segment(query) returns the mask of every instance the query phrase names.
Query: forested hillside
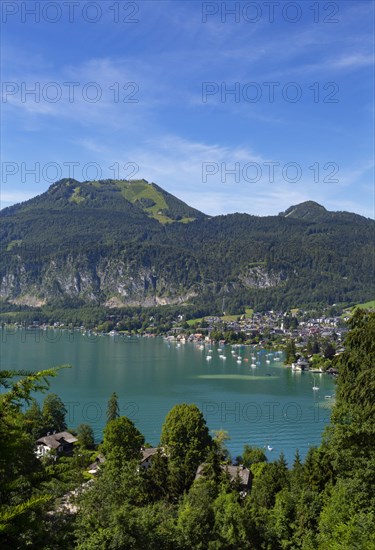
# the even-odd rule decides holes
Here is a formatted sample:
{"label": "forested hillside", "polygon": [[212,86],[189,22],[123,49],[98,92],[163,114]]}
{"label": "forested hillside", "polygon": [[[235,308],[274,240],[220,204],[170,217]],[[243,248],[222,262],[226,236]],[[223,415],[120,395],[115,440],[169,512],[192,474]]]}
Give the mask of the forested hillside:
{"label": "forested hillside", "polygon": [[111,307],[187,303],[217,309],[224,299],[227,311],[234,311],[248,304],[265,309],[365,301],[373,297],[374,221],[346,212],[331,212],[311,201],[292,207],[278,216],[260,217],[243,214],[233,214],[211,218],[192,208],[155,185],[143,181],[122,181],[78,182],[74,180],[61,180],[50,187],[47,192],[26,202],[3,210],[0,215],[2,247],[0,270],[1,281],[0,296],[7,303],[34,306],[65,306],[73,300],[76,304]]}

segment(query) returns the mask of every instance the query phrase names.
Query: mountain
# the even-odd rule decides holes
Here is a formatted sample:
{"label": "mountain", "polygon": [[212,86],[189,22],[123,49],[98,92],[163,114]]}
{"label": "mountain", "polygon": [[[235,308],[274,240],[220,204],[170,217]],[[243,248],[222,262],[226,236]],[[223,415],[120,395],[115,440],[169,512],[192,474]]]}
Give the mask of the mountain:
{"label": "mountain", "polygon": [[328,211],[321,205],[313,201],[307,201],[300,204],[289,207],[285,212],[280,212],[279,216],[295,218],[296,219],[305,219],[311,221],[316,221],[326,219],[329,215]]}
{"label": "mountain", "polygon": [[63,179],[51,185],[46,192],[23,203],[6,208],[1,212],[6,216],[10,216],[15,213],[35,212],[39,210],[69,210],[73,212],[81,209],[98,211],[111,209],[120,212],[137,214],[141,212],[163,224],[175,221],[190,221],[204,217],[204,214],[193,208],[156,185],[145,180],[107,180],[79,182],[73,179]]}
{"label": "mountain", "polygon": [[375,222],[361,216],[345,212],[329,212],[322,206],[310,201],[291,207],[277,216],[262,217],[240,214],[210,217],[184,203],[155,184],[144,180],[80,182],[69,178],[55,183],[44,193],[26,202],[7,208],[0,212],[0,236],[3,246],[0,263],[0,293],[3,303],[34,306],[57,305],[73,307],[89,304],[111,307],[191,303],[218,310],[224,302],[226,311],[237,311],[246,304],[266,309],[350,301],[365,301],[373,297],[373,242]]}
{"label": "mountain", "polygon": [[325,207],[313,201],[307,201],[290,207],[284,212],[282,212],[278,215],[287,218],[291,218],[315,222],[324,222],[332,220],[335,221],[342,220],[359,222],[366,219],[359,215],[347,212],[335,212],[327,211]]}
{"label": "mountain", "polygon": [[13,241],[23,240],[27,233],[26,242],[43,240],[42,234],[47,233],[51,243],[69,240],[110,241],[129,238],[129,231],[140,237],[144,233],[161,232],[164,224],[176,222],[185,223],[206,217],[201,212],[192,208],[154,184],[150,184],[144,180],[128,181],[120,181],[106,180],[98,182],[80,182],[70,179],[63,179],[50,186],[48,191],[26,202],[4,209],[0,214],[5,223],[6,234],[0,236],[7,241],[14,230]]}

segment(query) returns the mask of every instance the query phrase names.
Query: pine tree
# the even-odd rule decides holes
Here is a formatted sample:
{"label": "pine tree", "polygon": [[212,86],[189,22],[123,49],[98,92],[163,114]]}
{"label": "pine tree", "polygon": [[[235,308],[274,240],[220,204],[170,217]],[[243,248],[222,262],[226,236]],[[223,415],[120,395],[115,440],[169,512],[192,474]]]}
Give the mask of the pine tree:
{"label": "pine tree", "polygon": [[35,441],[44,434],[43,419],[42,412],[38,402],[33,398],[30,408],[25,411],[24,418],[26,426],[26,430],[32,437],[34,441]]}
{"label": "pine tree", "polygon": [[67,410],[63,402],[59,396],[53,393],[49,393],[44,400],[42,411],[43,422],[44,432],[53,431],[60,432],[66,430],[67,427],[65,418],[67,413]]}
{"label": "pine tree", "polygon": [[119,417],[119,413],[120,413],[118,402],[118,398],[117,393],[113,392],[108,402],[107,413],[107,423]]}
{"label": "pine tree", "polygon": [[93,448],[95,444],[95,442],[93,430],[91,426],[87,424],[80,424],[77,428],[77,436],[81,447],[88,449]]}
{"label": "pine tree", "polygon": [[295,343],[293,339],[290,339],[287,344],[286,347],[286,362],[290,364],[296,361],[296,348]]}

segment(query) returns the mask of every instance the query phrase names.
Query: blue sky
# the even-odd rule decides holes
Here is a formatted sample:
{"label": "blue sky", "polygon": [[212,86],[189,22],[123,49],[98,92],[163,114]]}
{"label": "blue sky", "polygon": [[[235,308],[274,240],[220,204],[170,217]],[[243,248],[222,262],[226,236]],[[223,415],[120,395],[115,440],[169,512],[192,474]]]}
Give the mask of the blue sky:
{"label": "blue sky", "polygon": [[141,178],[154,182],[191,205],[211,215],[240,211],[258,215],[275,214],[303,200],[315,200],[331,210],[347,210],[374,217],[374,30],[374,3],[370,1],[309,2],[275,2],[272,15],[266,2],[211,2],[189,1],[83,2],[2,2],[2,175],[1,204],[2,208],[44,192],[55,179],[74,175],[79,180],[114,177]]}

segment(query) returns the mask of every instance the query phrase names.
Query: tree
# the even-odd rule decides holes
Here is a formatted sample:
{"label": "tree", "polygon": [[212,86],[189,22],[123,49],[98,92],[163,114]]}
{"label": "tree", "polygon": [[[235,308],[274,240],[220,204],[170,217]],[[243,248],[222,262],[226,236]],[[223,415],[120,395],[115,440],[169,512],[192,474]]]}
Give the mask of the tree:
{"label": "tree", "polygon": [[287,343],[286,348],[286,362],[289,364],[295,362],[297,358],[296,355],[296,348],[295,343],[293,339],[289,339]]}
{"label": "tree", "polygon": [[195,404],[180,404],[173,407],[166,418],[162,428],[161,441],[162,445],[166,448],[171,458],[182,458],[187,451],[200,460],[203,459],[207,450],[212,444],[212,440],[209,434],[203,415],[199,409]]}
{"label": "tree", "polygon": [[329,498],[326,502],[321,514],[319,522],[319,533],[318,537],[319,545],[319,550],[324,550],[327,548],[362,548],[375,549],[375,532],[374,525],[375,517],[374,510],[367,510],[359,500],[363,488],[356,480],[348,479],[340,479],[333,489]]}
{"label": "tree", "polygon": [[139,460],[141,456],[141,448],[144,443],[144,437],[135,426],[133,422],[129,418],[122,416],[108,422],[104,430],[104,439],[101,448],[108,462],[112,461],[117,463],[126,462],[135,459]]}
{"label": "tree", "polygon": [[295,456],[293,464],[293,469],[299,469],[302,467],[302,463],[298,447],[295,452]]}
{"label": "tree", "polygon": [[324,439],[328,453],[337,477],[345,479],[350,478],[356,479],[362,483],[362,493],[365,499],[367,494],[367,506],[375,504],[373,494],[373,487],[375,483],[375,409],[374,405],[375,385],[375,312],[357,309],[349,323],[350,329],[345,340],[345,351],[333,362],[339,371],[336,396],[336,403],[331,414],[331,423],[326,430]]}
{"label": "tree", "polygon": [[149,493],[153,500],[169,497],[169,482],[168,461],[167,457],[163,454],[161,449],[159,448],[152,459],[151,467],[146,470],[146,475],[148,482]]}
{"label": "tree", "polygon": [[216,543],[214,548],[225,550],[249,549],[252,548],[248,539],[247,526],[247,519],[245,515],[244,510],[241,506],[238,500],[238,496],[233,492],[222,492],[217,498],[214,503],[213,508],[215,516],[214,530],[213,537]]}
{"label": "tree", "polygon": [[[139,549],[144,548],[148,550],[176,550],[181,547],[176,545],[174,520],[175,510],[169,503],[160,502],[140,507],[134,506],[125,495],[120,501],[117,485],[103,484],[104,479],[98,479],[94,486],[84,494],[75,526],[77,541],[74,547],[80,550],[95,550],[99,548],[118,549]],[[132,474],[133,484],[137,485],[137,477]]]}
{"label": "tree", "polygon": [[217,495],[217,486],[212,480],[208,480],[201,478],[194,482],[188,494],[185,495],[179,508],[177,524],[180,546],[182,548],[190,548],[198,550],[203,550],[209,547],[209,543],[212,539],[212,533],[214,522],[213,502]]}
{"label": "tree", "polygon": [[[92,550],[96,548],[137,548],[135,539],[137,528],[135,517],[137,513],[137,506],[145,503],[139,498],[144,492],[144,479],[137,470],[133,461],[114,462],[111,456],[110,462],[106,461],[105,465],[97,479],[89,491],[84,491],[80,499],[80,509],[77,517],[76,526],[77,548]],[[119,418],[112,422],[118,422]]]}
{"label": "tree", "polygon": [[283,488],[276,496],[275,506],[272,511],[271,519],[273,530],[279,542],[280,548],[285,549],[289,549],[296,548],[293,542],[293,532],[296,509],[296,504],[292,495],[288,488]]}
{"label": "tree", "polygon": [[331,341],[330,343],[329,341],[325,343],[323,347],[323,353],[325,358],[328,359],[332,359],[335,355],[336,351],[334,346]]}
{"label": "tree", "polygon": [[327,483],[331,481],[333,476],[331,460],[330,459],[326,446],[322,445],[320,448],[310,447],[307,453],[304,464],[303,471],[304,481],[306,486],[313,491],[319,494],[323,491]]}
{"label": "tree", "polygon": [[34,441],[43,435],[44,429],[43,417],[41,409],[39,404],[36,399],[32,399],[31,405],[26,411],[24,415],[24,419],[26,424],[26,428],[27,432],[31,435]]}
{"label": "tree", "polygon": [[94,432],[91,426],[87,424],[80,424],[77,428],[77,438],[78,436],[79,443],[83,448],[88,449],[93,448],[95,444]]}
{"label": "tree", "polygon": [[308,355],[312,355],[312,349],[313,345],[311,337],[309,337],[308,340],[307,344],[306,351]]}
{"label": "tree", "polygon": [[284,488],[289,486],[288,471],[284,461],[279,459],[278,461],[267,464],[265,464],[259,476],[254,478],[253,482],[251,495],[256,505],[259,506],[270,509],[274,506],[277,493]]}
{"label": "tree", "polygon": [[220,460],[222,461],[226,461],[230,458],[230,454],[226,446],[225,442],[229,440],[230,436],[226,430],[221,429],[214,431],[214,437],[213,442]]}
{"label": "tree", "polygon": [[196,405],[192,404],[178,404],[168,414],[162,427],[161,440],[161,444],[169,458],[170,472],[173,479],[172,484],[177,492],[182,491],[190,485],[194,478],[198,466],[205,458],[212,445],[212,440],[209,434],[203,415]]}
{"label": "tree", "polygon": [[213,330],[210,335],[211,339],[215,341],[219,341],[224,339],[224,336],[222,332],[217,330]]}
{"label": "tree", "polygon": [[220,449],[218,449],[215,441],[214,440],[213,445],[208,453],[203,466],[202,467],[202,474],[205,479],[212,479],[217,485],[225,479],[225,476],[223,476],[223,471],[221,466],[222,462],[222,455]]}
{"label": "tree", "polygon": [[304,468],[300,456],[298,448],[295,453],[295,459],[294,457],[293,467],[290,473],[291,489],[294,495],[299,495],[301,491],[303,486],[304,476]]}
{"label": "tree", "polygon": [[119,417],[120,411],[119,412],[118,398],[117,393],[113,392],[108,402],[107,413],[107,423]]}
{"label": "tree", "polygon": [[375,376],[373,366],[375,358],[375,312],[369,312],[358,309],[349,323],[351,329],[347,335],[345,342],[345,352],[339,356],[336,366],[339,370],[338,389],[337,393],[336,412],[345,402],[352,407],[358,406],[362,408],[373,404],[373,398],[375,391]]}
{"label": "tree", "polygon": [[321,506],[322,497],[312,489],[305,485],[303,485],[298,499],[296,503],[296,515],[294,527],[294,542],[304,540],[302,548],[313,549],[317,548],[316,537],[318,530],[317,522],[318,522]]}
{"label": "tree", "polygon": [[67,429],[65,418],[67,411],[63,402],[60,397],[53,393],[48,394],[43,403],[42,414],[44,431],[46,432],[50,431],[51,432],[55,431],[59,432],[63,431]]}
{"label": "tree", "polygon": [[0,501],[1,505],[0,514],[0,530],[2,548],[21,548],[33,545],[39,534],[42,524],[42,509],[51,497],[43,489],[35,486],[40,475],[41,465],[34,455],[34,438],[26,431],[31,427],[21,411],[23,404],[31,402],[30,393],[36,391],[45,391],[49,388],[48,377],[56,376],[58,370],[62,367],[37,372],[19,371],[0,371]]}
{"label": "tree", "polygon": [[244,448],[242,459],[243,464],[248,468],[251,468],[252,464],[256,463],[267,462],[267,458],[263,450],[259,448],[249,446],[247,443]]}
{"label": "tree", "polygon": [[320,348],[319,343],[316,336],[315,335],[313,342],[311,352],[313,354],[318,354],[320,352]]}

